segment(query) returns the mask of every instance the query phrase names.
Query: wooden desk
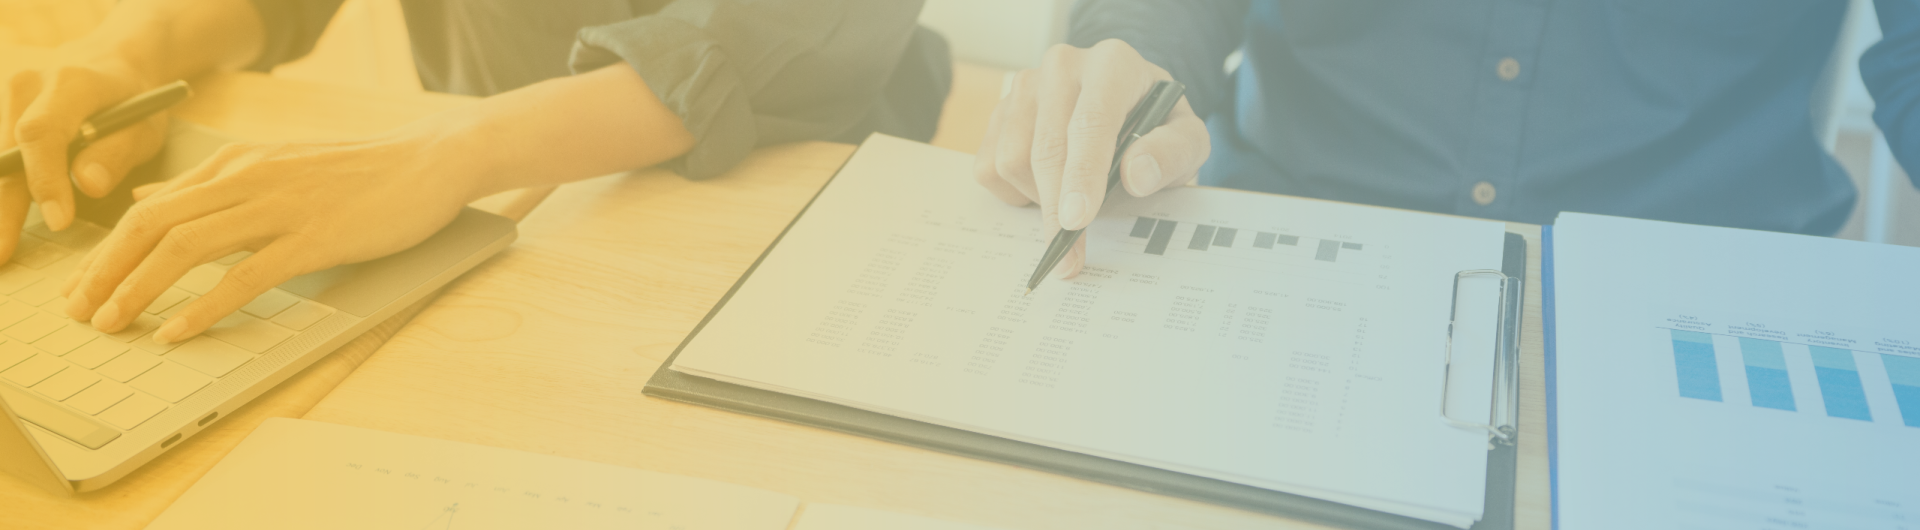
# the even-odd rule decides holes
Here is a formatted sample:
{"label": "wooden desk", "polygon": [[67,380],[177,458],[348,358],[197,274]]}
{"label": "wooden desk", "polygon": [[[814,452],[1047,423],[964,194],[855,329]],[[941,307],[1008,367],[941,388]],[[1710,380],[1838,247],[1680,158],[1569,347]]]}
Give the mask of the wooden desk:
{"label": "wooden desk", "polygon": [[[291,416],[563,456],[729,482],[793,494],[807,501],[844,503],[1011,528],[1313,528],[1287,519],[1162,496],[779,422],[644,397],[640,391],[647,378],[853,149],[850,145],[811,143],[764,148],[727,176],[696,183],[656,170],[562,186],[522,223],[519,242],[455,284],[375,351],[376,336],[357,342],[115,486],[73,499],[53,499],[8,477],[0,478],[0,508],[10,526],[136,528],[153,517],[265,416]],[[293,135],[358,134],[462,102],[444,95],[410,100],[393,95],[348,93],[244,75],[209,79],[203,100],[180,115],[240,134]],[[1513,225],[1534,240],[1524,354],[1521,527],[1547,528],[1536,227]]]}

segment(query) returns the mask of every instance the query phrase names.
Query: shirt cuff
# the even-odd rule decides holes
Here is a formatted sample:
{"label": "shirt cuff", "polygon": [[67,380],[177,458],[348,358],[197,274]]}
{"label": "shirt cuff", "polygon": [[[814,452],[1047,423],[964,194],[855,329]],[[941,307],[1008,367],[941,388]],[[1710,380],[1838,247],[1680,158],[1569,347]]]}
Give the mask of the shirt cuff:
{"label": "shirt cuff", "polygon": [[677,18],[653,16],[579,30],[569,65],[576,74],[624,62],[636,71],[660,100],[679,117],[696,141],[689,152],[661,165],[691,179],[702,179],[718,175],[745,158],[758,142],[755,121],[740,79],[727,67],[727,54],[700,28]]}

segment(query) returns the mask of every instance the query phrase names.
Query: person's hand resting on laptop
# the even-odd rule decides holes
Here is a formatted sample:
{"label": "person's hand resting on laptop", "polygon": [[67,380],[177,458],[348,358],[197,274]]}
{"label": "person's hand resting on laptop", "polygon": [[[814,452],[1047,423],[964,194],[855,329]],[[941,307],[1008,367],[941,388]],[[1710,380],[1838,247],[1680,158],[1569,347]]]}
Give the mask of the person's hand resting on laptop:
{"label": "person's hand resting on laptop", "polygon": [[[998,198],[1014,206],[1039,203],[1043,222],[1049,234],[1061,229],[1081,229],[1091,223],[1102,203],[1118,135],[1129,112],[1158,80],[1172,79],[1166,71],[1143,58],[1132,48],[1120,40],[1108,40],[1086,49],[1057,45],[1048,52],[1041,68],[1018,72],[1009,94],[997,105],[976,158],[975,177]],[[1192,180],[1210,153],[1209,136],[1204,124],[1183,97],[1164,123],[1133,144],[1121,162],[1122,186],[1133,196],[1145,196]],[[1084,264],[1086,238],[1082,238],[1055,270],[1067,278],[1076,275]]]}
{"label": "person's hand resting on laptop", "polygon": [[38,204],[48,228],[57,232],[70,226],[75,216],[75,183],[80,193],[97,198],[111,192],[134,167],[152,158],[161,148],[167,128],[165,113],[97,140],[69,160],[68,146],[87,117],[161,84],[112,55],[75,48],[61,49],[51,63],[14,72],[0,86],[0,151],[20,147],[27,171],[0,177],[0,263],[12,259],[30,204]]}

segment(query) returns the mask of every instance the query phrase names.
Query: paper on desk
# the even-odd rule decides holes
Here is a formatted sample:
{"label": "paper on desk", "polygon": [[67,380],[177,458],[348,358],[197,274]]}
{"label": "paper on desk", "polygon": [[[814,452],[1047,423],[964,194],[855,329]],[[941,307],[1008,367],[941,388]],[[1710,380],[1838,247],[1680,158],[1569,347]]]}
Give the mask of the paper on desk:
{"label": "paper on desk", "polygon": [[859,507],[829,504],[808,503],[802,512],[792,530],[995,530],[990,527],[961,523]]}
{"label": "paper on desk", "polygon": [[[1077,280],[1050,279],[1029,296],[1022,296],[1025,281],[1047,242],[1034,209],[1005,206],[972,182],[972,156],[878,135],[861,148],[732,297],[676,358],[676,371],[1079,452],[1463,526],[1479,518],[1484,494],[1487,435],[1446,426],[1438,416],[1452,278],[1461,269],[1500,269],[1504,235],[1498,223],[1213,189],[1175,188],[1146,199],[1115,198],[1087,232],[1088,268]],[[1474,404],[1459,410],[1488,410],[1484,391]]]}
{"label": "paper on desk", "polygon": [[581,529],[677,529],[784,530],[798,506],[796,498],[731,484],[497,448],[473,445],[302,420],[269,419],[147,528],[152,529],[333,529],[454,530],[558,528]]}
{"label": "paper on desk", "polygon": [[1552,228],[1555,421],[1555,478],[1559,528],[1571,530],[1633,528],[1914,528],[1920,521],[1920,249],[1816,237],[1563,213]]}

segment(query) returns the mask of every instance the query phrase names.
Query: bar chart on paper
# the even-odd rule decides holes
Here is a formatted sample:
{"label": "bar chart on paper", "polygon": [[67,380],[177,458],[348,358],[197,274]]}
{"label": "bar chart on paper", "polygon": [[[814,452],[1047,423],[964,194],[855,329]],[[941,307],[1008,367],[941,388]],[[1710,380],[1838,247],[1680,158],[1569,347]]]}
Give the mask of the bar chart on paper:
{"label": "bar chart on paper", "polygon": [[1250,229],[1203,222],[1190,222],[1151,216],[1136,216],[1127,237],[1121,243],[1139,248],[1140,253],[1162,256],[1175,256],[1211,262],[1230,261],[1306,264],[1329,264],[1354,261],[1366,247],[1363,243],[1341,239],[1296,235],[1277,230]]}
{"label": "bar chart on paper", "polygon": [[1908,341],[1849,337],[1821,330],[1785,331],[1753,324],[1739,325],[1716,324],[1689,317],[1673,319],[1659,327],[1670,347],[1676,395],[1681,398],[1741,405],[1787,412],[1818,414],[1831,418],[1920,428],[1920,354]]}

